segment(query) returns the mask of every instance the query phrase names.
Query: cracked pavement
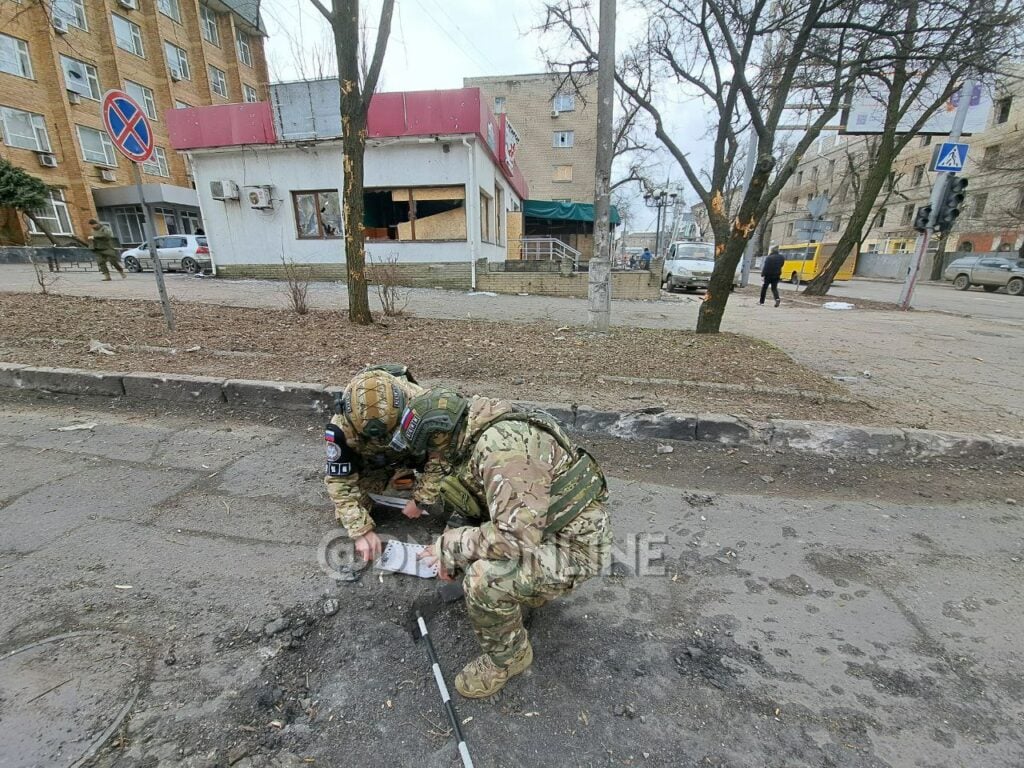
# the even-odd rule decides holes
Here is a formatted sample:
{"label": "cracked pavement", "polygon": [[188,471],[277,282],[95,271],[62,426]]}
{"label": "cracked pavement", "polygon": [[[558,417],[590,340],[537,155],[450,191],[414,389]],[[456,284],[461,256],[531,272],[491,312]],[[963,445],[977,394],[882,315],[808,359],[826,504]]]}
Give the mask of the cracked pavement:
{"label": "cracked pavement", "polygon": [[[493,700],[456,702],[477,766],[816,766],[926,768],[969,765],[1012,768],[1024,763],[1024,680],[1021,675],[1020,617],[1024,611],[1024,468],[1004,462],[885,464],[681,444],[662,456],[652,443],[606,440],[592,446],[610,475],[618,559],[611,572],[533,614],[530,624],[537,662]],[[98,766],[234,766],[457,765],[426,657],[400,626],[407,604],[430,585],[401,577],[336,583],[317,567],[317,546],[334,526],[320,478],[319,420],[259,413],[145,410],[114,401],[4,394],[0,396],[0,575],[0,721],[0,765],[69,765],[92,749]],[[434,619],[432,630],[448,681],[477,651],[463,608],[457,604]],[[383,516],[381,530],[426,538],[422,529],[396,516]],[[95,428],[60,433],[56,428],[88,422]],[[644,551],[660,552],[645,576]]]}

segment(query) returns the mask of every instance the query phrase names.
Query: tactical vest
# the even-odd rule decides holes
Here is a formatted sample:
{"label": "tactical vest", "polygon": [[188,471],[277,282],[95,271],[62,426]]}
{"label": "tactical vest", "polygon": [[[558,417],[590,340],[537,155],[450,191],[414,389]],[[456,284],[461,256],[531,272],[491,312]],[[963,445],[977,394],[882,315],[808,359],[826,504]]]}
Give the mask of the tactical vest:
{"label": "tactical vest", "polygon": [[[486,430],[503,421],[525,422],[550,434],[564,451],[576,457],[575,461],[552,482],[545,533],[550,534],[560,531],[579,515],[591,503],[605,496],[607,489],[606,481],[598,464],[586,450],[574,445],[554,418],[544,412],[528,411],[501,414],[470,432],[466,443],[467,449],[456,456],[454,464],[462,469],[472,448]],[[448,475],[442,483],[441,493],[446,503],[462,514],[476,518],[482,517],[486,506],[486,500],[481,500],[454,475]]]}

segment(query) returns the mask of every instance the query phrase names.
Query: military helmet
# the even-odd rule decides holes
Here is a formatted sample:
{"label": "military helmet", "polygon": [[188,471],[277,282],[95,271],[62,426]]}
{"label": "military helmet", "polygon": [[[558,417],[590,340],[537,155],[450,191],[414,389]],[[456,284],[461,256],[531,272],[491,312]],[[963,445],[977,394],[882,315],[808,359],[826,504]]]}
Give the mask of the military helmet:
{"label": "military helmet", "polygon": [[395,429],[406,403],[406,398],[395,377],[386,371],[378,369],[367,369],[356,375],[344,390],[341,406],[342,413],[357,433],[364,437],[379,440],[389,437]]}
{"label": "military helmet", "polygon": [[397,450],[407,450],[416,455],[426,454],[428,449],[437,447],[445,442],[449,442],[456,436],[465,418],[469,404],[468,400],[450,388],[434,388],[410,400],[403,413],[391,445]]}

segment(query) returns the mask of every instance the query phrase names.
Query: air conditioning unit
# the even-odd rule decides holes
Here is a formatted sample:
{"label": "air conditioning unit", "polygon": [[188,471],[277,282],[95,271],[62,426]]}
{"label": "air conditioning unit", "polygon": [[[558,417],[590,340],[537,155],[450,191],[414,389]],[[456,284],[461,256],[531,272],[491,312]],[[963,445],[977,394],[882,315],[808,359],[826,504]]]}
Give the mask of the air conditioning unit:
{"label": "air conditioning unit", "polygon": [[55,155],[48,153],[40,153],[37,155],[40,166],[51,168],[57,167],[58,163]]}
{"label": "air conditioning unit", "polygon": [[100,170],[100,177],[102,181],[108,182],[112,182],[116,181],[116,172],[112,169],[104,168]]}
{"label": "air conditioning unit", "polygon": [[551,118],[553,119],[559,117],[560,113],[558,109],[553,109],[551,113]]}
{"label": "air conditioning unit", "polygon": [[81,101],[81,96],[76,92],[69,89],[67,95],[68,100],[69,104],[79,104]]}
{"label": "air conditioning unit", "polygon": [[217,200],[239,200],[239,192],[237,184],[231,180],[216,180],[210,182],[210,188],[211,196]]}
{"label": "air conditioning unit", "polygon": [[255,209],[269,209],[273,207],[273,202],[271,196],[271,186],[252,186],[250,187],[245,187],[245,193],[251,207]]}
{"label": "air conditioning unit", "polygon": [[137,0],[118,0],[120,7],[131,10],[138,10],[138,4]]}
{"label": "air conditioning unit", "polygon": [[69,30],[69,26],[66,20],[59,16],[53,16],[51,19],[52,26],[56,33],[61,34],[66,34]]}

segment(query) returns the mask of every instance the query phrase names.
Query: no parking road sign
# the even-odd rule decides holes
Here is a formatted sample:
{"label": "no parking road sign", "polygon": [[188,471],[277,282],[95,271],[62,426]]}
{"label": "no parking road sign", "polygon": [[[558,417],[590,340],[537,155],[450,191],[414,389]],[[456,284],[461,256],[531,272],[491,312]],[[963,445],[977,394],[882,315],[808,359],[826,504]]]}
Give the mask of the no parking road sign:
{"label": "no parking road sign", "polygon": [[105,94],[102,104],[102,116],[106,130],[117,149],[130,160],[139,163],[147,161],[153,153],[153,133],[149,122],[141,106],[127,94],[122,91],[114,89]]}
{"label": "no parking road sign", "polygon": [[165,287],[161,264],[155,244],[155,234],[152,227],[152,213],[144,195],[141,178],[140,165],[150,158],[154,150],[154,139],[151,126],[141,106],[131,97],[122,91],[114,89],[105,93],[101,106],[101,115],[108,135],[119,151],[132,162],[133,173],[140,206],[145,212],[143,223],[144,236],[147,243],[165,319],[169,331],[174,331],[174,318]]}

